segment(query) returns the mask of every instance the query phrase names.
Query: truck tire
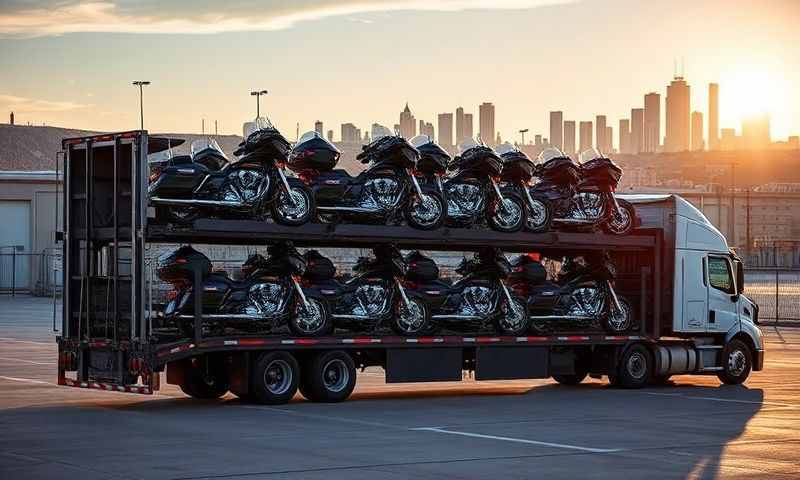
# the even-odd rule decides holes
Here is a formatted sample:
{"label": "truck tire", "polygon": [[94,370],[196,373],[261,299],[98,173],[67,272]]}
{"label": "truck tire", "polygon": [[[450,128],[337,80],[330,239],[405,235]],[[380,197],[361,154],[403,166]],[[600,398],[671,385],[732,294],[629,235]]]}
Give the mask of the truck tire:
{"label": "truck tire", "polygon": [[207,400],[220,398],[228,392],[230,385],[228,377],[224,370],[224,366],[219,362],[209,364],[207,369],[200,365],[194,366],[189,363],[190,367],[186,370],[183,382],[179,385],[180,389],[187,395],[193,398]]}
{"label": "truck tire", "polygon": [[331,403],[343,401],[349,397],[355,387],[356,379],[356,372],[355,365],[350,355],[343,351],[325,351],[315,356],[304,373],[306,377],[302,385],[303,395],[311,401]]}
{"label": "truck tire", "polygon": [[569,374],[553,375],[553,379],[557,382],[562,385],[570,386],[574,386],[579,384],[585,379],[588,374],[586,373],[577,373],[573,374]]}
{"label": "truck tire", "polygon": [[626,350],[618,367],[617,378],[620,387],[632,389],[641,388],[650,383],[653,372],[653,362],[649,351],[643,344],[635,344]]}
{"label": "truck tire", "polygon": [[732,339],[724,348],[722,352],[722,364],[723,370],[717,375],[721,382],[728,385],[737,385],[742,383],[746,380],[750,373],[752,368],[752,353],[747,345],[739,339]]}
{"label": "truck tire", "polygon": [[251,370],[250,383],[250,394],[254,402],[269,405],[285,404],[291,400],[297,391],[300,378],[300,370],[297,360],[290,353],[282,351],[262,353]]}

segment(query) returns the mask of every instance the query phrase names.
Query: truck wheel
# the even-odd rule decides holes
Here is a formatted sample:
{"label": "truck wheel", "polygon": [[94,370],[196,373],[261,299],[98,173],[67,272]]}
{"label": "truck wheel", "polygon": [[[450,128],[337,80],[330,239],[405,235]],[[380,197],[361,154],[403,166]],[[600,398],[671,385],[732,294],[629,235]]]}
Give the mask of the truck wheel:
{"label": "truck wheel", "polygon": [[618,369],[618,377],[619,385],[625,388],[641,388],[645,386],[650,382],[652,375],[652,366],[653,364],[649,350],[644,346],[640,344],[630,346],[623,356]]}
{"label": "truck wheel", "polygon": [[305,372],[308,380],[303,382],[303,395],[310,400],[316,402],[340,402],[349,397],[355,387],[356,379],[356,372],[355,365],[350,355],[343,351],[327,351],[316,355]]}
{"label": "truck wheel", "polygon": [[195,366],[190,366],[185,373],[184,381],[179,387],[188,396],[198,399],[216,399],[221,397],[227,393],[230,386],[228,376],[224,370],[223,365],[219,362],[215,362],[209,365],[207,369],[201,365]]}
{"label": "truck wheel", "polygon": [[723,370],[717,375],[722,383],[730,385],[737,385],[742,383],[746,380],[750,373],[752,368],[752,354],[748,346],[743,342],[737,339],[732,339],[724,348],[722,352],[722,364]]}
{"label": "truck wheel", "polygon": [[262,354],[256,362],[251,372],[250,385],[250,393],[254,402],[268,405],[285,404],[293,398],[298,388],[300,372],[297,360],[289,352],[277,351]]}
{"label": "truck wheel", "polygon": [[588,373],[574,373],[576,374],[571,374],[553,375],[553,379],[560,384],[570,386],[578,385],[585,379]]}

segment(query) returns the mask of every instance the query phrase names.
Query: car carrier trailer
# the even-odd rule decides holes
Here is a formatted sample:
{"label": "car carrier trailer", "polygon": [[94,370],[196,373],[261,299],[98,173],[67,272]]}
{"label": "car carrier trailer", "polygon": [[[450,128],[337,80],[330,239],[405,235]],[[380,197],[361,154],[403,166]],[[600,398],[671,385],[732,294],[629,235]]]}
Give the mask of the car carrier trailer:
{"label": "car carrier trailer", "polygon": [[[148,154],[176,143],[149,136],[145,130],[65,139],[64,230],[64,301],[62,327],[58,341],[58,383],[66,386],[151,394],[160,388],[161,373],[166,371],[166,381],[196,398],[215,398],[230,391],[243,399],[272,404],[290,401],[297,390],[313,401],[341,401],[352,393],[359,367],[381,366],[388,382],[460,381],[467,370],[478,380],[553,378],[563,384],[577,384],[587,376],[606,376],[613,385],[633,388],[664,381],[675,374],[717,375],[724,383],[742,383],[752,371],[763,368],[764,346],[758,326],[758,307],[743,295],[743,267],[718,230],[696,209],[678,196],[630,196],[641,222],[633,234],[619,237],[596,233],[501,233],[487,230],[446,228],[426,232],[402,226],[312,223],[292,228],[265,221],[201,219],[186,227],[157,223],[147,202]],[[145,256],[150,244],[210,244],[263,245],[289,239],[299,247],[373,247],[380,244],[394,244],[401,248],[467,251],[491,244],[507,252],[539,252],[546,255],[572,255],[611,250],[618,261],[617,290],[633,301],[638,327],[622,336],[578,331],[546,336],[434,335],[411,338],[388,335],[335,334],[321,338],[300,338],[284,335],[203,336],[201,295],[194,295],[194,336],[164,343],[153,334],[154,311],[145,276]],[[202,277],[195,278],[195,291],[202,292]]]}

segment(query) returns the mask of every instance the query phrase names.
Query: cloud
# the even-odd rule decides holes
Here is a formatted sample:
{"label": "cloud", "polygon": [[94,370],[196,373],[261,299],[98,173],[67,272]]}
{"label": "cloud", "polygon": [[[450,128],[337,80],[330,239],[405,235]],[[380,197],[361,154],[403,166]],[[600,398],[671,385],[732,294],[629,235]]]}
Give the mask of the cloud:
{"label": "cloud", "polygon": [[75,102],[52,101],[22,97],[11,95],[0,94],[0,104],[5,109],[17,112],[32,112],[39,113],[62,112],[90,107],[93,105],[74,103]]}
{"label": "cloud", "polygon": [[446,11],[508,9],[527,9],[556,4],[570,3],[576,0],[311,0],[274,0],[257,4],[250,0],[231,0],[227,2],[204,0],[168,2],[153,0],[103,0],[99,1],[53,0],[39,2],[34,8],[28,0],[8,0],[0,9],[0,38],[26,38],[84,32],[102,32],[152,34],[207,34],[244,31],[270,31],[286,29],[302,22],[334,17],[392,11]]}

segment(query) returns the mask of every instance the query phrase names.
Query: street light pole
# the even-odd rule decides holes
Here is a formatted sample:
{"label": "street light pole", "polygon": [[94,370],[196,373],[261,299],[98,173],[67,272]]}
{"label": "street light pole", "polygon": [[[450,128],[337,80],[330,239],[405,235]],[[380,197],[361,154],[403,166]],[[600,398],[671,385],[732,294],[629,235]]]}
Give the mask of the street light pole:
{"label": "street light pole", "polygon": [[257,114],[256,118],[257,120],[260,116],[260,97],[261,95],[265,95],[269,92],[266,90],[262,90],[258,91],[252,91],[250,92],[251,96],[255,96],[257,101]]}
{"label": "street light pole", "polygon": [[143,86],[150,84],[150,81],[134,81],[132,84],[139,87],[140,95],[140,129],[144,131],[143,122]]}
{"label": "street light pole", "polygon": [[522,145],[525,146],[524,135],[530,130],[526,128],[524,129],[519,130],[519,132],[521,135],[522,141]]}

